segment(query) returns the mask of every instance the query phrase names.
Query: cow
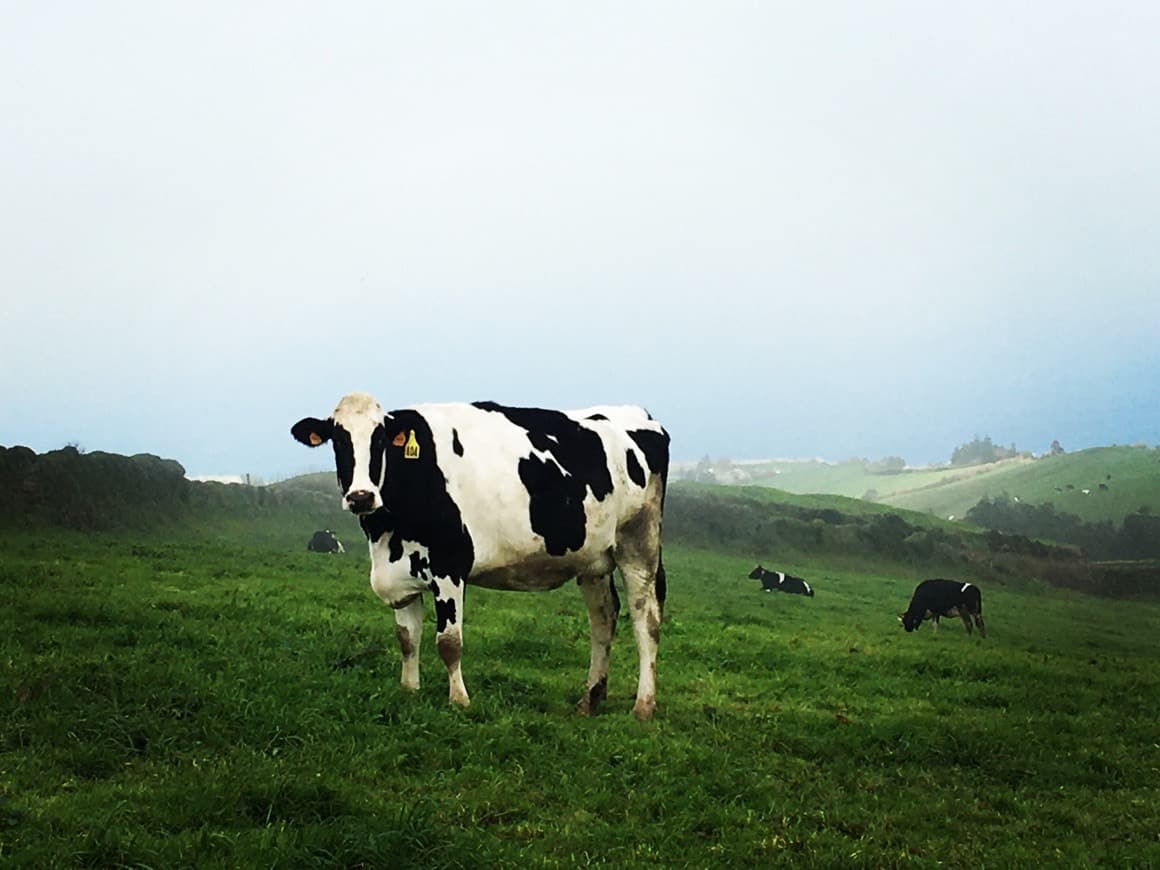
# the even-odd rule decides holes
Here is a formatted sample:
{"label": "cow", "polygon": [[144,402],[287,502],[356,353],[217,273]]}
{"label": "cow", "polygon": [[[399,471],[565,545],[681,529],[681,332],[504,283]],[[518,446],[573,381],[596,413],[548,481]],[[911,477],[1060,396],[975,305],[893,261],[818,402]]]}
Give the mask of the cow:
{"label": "cow", "polygon": [[933,630],[938,630],[940,616],[960,616],[968,634],[972,633],[972,618],[982,637],[986,636],[982,613],[981,592],[978,587],[968,582],[946,579],[928,579],[921,582],[916,588],[906,611],[898,615],[906,632],[911,632],[918,628],[924,619],[929,617],[933,624]]}
{"label": "cow", "polygon": [[315,532],[307,544],[307,550],[311,552],[336,553],[344,553],[344,548],[342,544],[331,530],[326,529]]}
{"label": "cow", "polygon": [[814,597],[814,591],[804,579],[786,574],[784,572],[768,571],[759,564],[748,576],[752,579],[761,580],[763,592],[778,591],[796,594],[802,594],[810,597]]}
{"label": "cow", "polygon": [[470,702],[460,669],[465,586],[521,591],[550,590],[576,578],[588,610],[591,646],[589,671],[576,712],[593,715],[606,696],[609,653],[621,604],[612,573],[618,568],[627,596],[640,662],[634,713],[639,720],[650,720],[655,710],[655,668],[666,585],[661,549],[661,524],[669,460],[669,433],[641,407],[604,406],[572,411],[505,406],[492,402],[420,404],[386,413],[371,395],[356,392],[343,397],[328,419],[304,418],[291,427],[292,437],[309,447],[332,444],[342,505],[357,516],[370,545],[372,589],[394,612],[402,663],[401,684],[411,691],[419,688],[419,653],[425,591],[434,595],[437,649],[448,674],[450,703],[465,708]]}

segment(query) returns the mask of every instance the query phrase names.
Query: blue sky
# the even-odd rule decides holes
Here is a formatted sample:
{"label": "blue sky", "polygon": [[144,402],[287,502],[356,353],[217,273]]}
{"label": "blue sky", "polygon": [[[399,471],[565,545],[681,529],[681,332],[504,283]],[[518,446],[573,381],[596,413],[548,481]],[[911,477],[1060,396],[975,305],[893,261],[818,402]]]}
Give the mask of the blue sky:
{"label": "blue sky", "polygon": [[344,392],[367,389],[389,408],[420,402],[477,399],[565,408],[620,401],[644,404],[672,431],[674,458],[901,455],[914,464],[948,459],[953,447],[979,434],[1027,450],[1160,441],[1160,100],[1160,5],[1145,3],[502,3],[186,4],[49,2],[8,6],[0,30],[0,361],[0,445],[155,453],[181,461],[189,473],[282,476],[326,465],[289,439],[288,426],[304,415],[326,415]]}

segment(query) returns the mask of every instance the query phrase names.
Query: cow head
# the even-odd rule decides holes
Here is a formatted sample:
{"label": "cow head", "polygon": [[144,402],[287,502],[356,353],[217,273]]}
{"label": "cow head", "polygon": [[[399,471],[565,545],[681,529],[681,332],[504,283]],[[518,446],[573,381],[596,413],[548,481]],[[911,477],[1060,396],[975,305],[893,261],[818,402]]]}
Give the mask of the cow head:
{"label": "cow head", "polygon": [[899,618],[900,622],[907,632],[911,632],[918,628],[922,621],[924,614],[920,612],[916,614],[910,610],[899,614]]}
{"label": "cow head", "polygon": [[338,483],[342,493],[344,507],[359,515],[370,513],[384,506],[381,491],[385,479],[387,438],[384,413],[377,401],[367,394],[353,393],[342,398],[329,419],[304,418],[292,427],[291,433],[296,440],[310,447],[317,447],[329,440],[334,450]]}
{"label": "cow head", "polygon": [[751,579],[762,579],[764,571],[762,567],[759,563],[752,572],[747,576]]}

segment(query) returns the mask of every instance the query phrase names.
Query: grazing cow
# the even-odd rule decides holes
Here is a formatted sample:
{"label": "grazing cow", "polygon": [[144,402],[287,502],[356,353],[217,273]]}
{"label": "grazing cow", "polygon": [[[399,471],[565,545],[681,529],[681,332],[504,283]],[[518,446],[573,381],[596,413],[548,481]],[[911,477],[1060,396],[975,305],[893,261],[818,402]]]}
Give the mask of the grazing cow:
{"label": "grazing cow", "polygon": [[750,579],[761,579],[763,592],[776,591],[806,595],[810,597],[814,597],[814,591],[806,581],[800,578],[780,572],[766,570],[760,564],[748,575]]}
{"label": "grazing cow", "polygon": [[343,553],[345,548],[330,529],[315,531],[307,545],[307,550],[313,552],[336,553]]}
{"label": "grazing cow", "polygon": [[907,610],[898,616],[908,633],[917,629],[923,620],[929,617],[933,624],[933,629],[937,632],[940,616],[960,616],[969,635],[972,631],[972,617],[982,637],[986,636],[982,613],[981,593],[978,587],[968,582],[945,579],[929,579],[921,582],[916,588]]}
{"label": "grazing cow", "polygon": [[402,655],[401,685],[412,690],[419,688],[419,652],[423,615],[422,592],[434,594],[437,648],[448,673],[450,702],[465,707],[470,702],[460,671],[464,585],[522,591],[551,590],[576,577],[588,610],[591,638],[591,665],[577,712],[592,714],[605,696],[609,654],[620,605],[612,574],[619,567],[628,599],[639,657],[639,674],[634,714],[648,720],[655,710],[655,665],[666,585],[661,553],[660,531],[669,457],[669,434],[642,408],[620,405],[569,411],[506,407],[488,401],[469,404],[425,404],[386,413],[370,395],[356,393],[343,397],[329,419],[304,418],[291,428],[292,436],[309,447],[332,442],[343,504],[358,517],[370,545],[372,589],[395,611],[396,633]]}

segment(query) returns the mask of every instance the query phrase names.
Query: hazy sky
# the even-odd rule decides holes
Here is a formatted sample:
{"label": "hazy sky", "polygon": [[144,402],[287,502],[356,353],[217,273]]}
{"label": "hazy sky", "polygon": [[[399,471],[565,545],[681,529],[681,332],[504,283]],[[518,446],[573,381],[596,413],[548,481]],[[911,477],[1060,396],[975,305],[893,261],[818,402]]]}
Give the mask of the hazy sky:
{"label": "hazy sky", "polygon": [[1160,439],[1160,3],[1034,2],[422,2],[0,2],[0,445],[159,453],[196,474],[247,472],[269,478],[330,466],[330,456],[293,443],[287,430],[302,415],[326,416],[344,392],[369,390],[388,408],[424,401],[478,400],[560,407],[623,402],[644,403],[672,432],[674,458],[903,455],[911,464],[942,460],[975,434],[1036,451]]}

